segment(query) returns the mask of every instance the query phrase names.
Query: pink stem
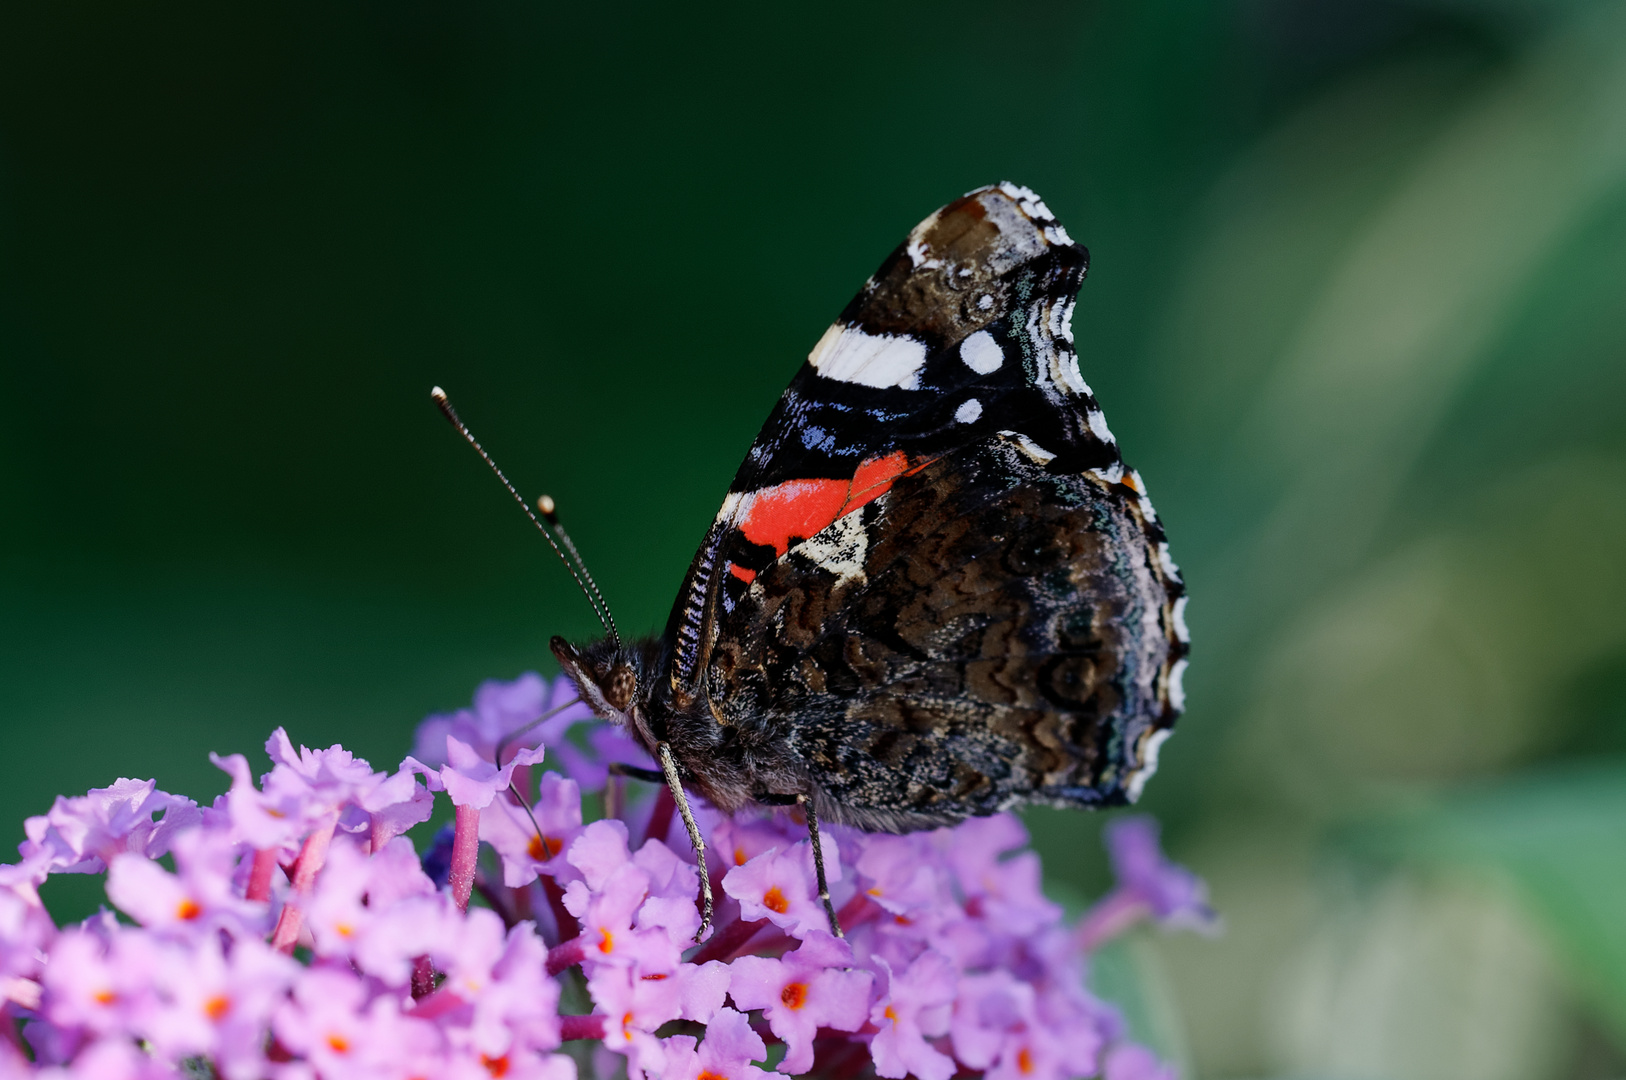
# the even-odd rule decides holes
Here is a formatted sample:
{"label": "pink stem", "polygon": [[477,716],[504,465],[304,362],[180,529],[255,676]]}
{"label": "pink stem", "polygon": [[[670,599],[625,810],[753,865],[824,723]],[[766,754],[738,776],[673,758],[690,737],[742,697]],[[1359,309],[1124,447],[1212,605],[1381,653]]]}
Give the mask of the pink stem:
{"label": "pink stem", "polygon": [[245,898],[252,901],[267,901],[270,897],[270,891],[273,871],[278,867],[277,857],[279,853],[276,848],[256,849],[254,854],[245,894]]}
{"label": "pink stem", "polygon": [[563,903],[563,892],[555,879],[544,875],[541,879],[544,892],[557,924],[560,941],[565,942],[577,937],[580,932],[580,926],[575,916],[570,913]]}
{"label": "pink stem", "polygon": [[547,959],[546,970],[551,977],[581,962],[586,956],[586,942],[582,937],[577,936],[550,949]]}
{"label": "pink stem", "polygon": [[796,942],[778,928],[770,924],[737,946],[728,953],[720,957],[727,964],[742,956],[756,952],[769,952],[786,951]]}
{"label": "pink stem", "polygon": [[458,805],[456,809],[454,836],[448,880],[452,896],[460,911],[466,911],[473,889],[477,865],[479,839],[478,832],[480,809],[469,805]]}
{"label": "pink stem", "polygon": [[21,1034],[20,1027],[10,1003],[0,1006],[0,1032],[25,1061],[31,1052],[30,1048],[26,1046]]}
{"label": "pink stem", "polygon": [[1074,932],[1076,943],[1086,952],[1093,951],[1131,928],[1151,914],[1150,909],[1142,899],[1132,892],[1118,888],[1097,902],[1083,917]]}
{"label": "pink stem", "polygon": [[533,895],[529,886],[510,888],[508,892],[512,912],[515,923],[533,919]]}
{"label": "pink stem", "polygon": [[849,931],[883,914],[885,910],[864,893],[859,892],[846,902],[837,913],[836,923],[845,931]]}
{"label": "pink stem", "polygon": [[425,955],[414,958],[411,976],[411,992],[415,1001],[420,1000],[433,992],[435,988],[433,966],[429,957]]}
{"label": "pink stem", "polygon": [[302,916],[298,901],[308,894],[324,862],[337,822],[337,812],[329,814],[305,840],[298,858],[292,882],[293,893],[283,908],[271,940],[272,947],[290,955],[297,942],[302,924]]}
{"label": "pink stem", "polygon": [[597,1015],[564,1015],[559,1017],[561,1041],[568,1041],[586,1039],[603,1039],[606,1033],[604,1017]]}
{"label": "pink stem", "polygon": [[739,919],[713,934],[689,962],[698,965],[703,964],[713,959],[723,959],[731,955],[742,945],[748,942],[763,928],[769,925],[767,920],[748,921]]}

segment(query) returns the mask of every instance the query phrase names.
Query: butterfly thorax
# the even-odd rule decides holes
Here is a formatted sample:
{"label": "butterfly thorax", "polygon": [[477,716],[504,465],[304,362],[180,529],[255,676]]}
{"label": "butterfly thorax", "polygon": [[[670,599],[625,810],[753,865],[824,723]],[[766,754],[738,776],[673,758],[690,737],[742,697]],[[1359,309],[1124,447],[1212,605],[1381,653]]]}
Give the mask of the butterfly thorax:
{"label": "butterfly thorax", "polygon": [[577,649],[556,638],[552,647],[565,672],[572,676],[584,701],[601,718],[618,724],[658,762],[658,744],[668,743],[684,782],[698,790],[711,804],[731,813],[763,794],[792,793],[806,789],[805,770],[798,769],[788,741],[764,723],[720,723],[707,696],[675,690],[664,672],[669,668],[669,650],[659,638],[652,637],[620,646],[606,637]]}

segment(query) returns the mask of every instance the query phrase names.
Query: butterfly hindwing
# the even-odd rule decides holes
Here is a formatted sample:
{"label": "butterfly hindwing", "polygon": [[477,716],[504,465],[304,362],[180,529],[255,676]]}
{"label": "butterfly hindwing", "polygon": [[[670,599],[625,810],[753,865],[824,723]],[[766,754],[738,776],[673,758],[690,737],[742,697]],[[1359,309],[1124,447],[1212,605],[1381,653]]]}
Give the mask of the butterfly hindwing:
{"label": "butterfly hindwing", "polygon": [[872,828],[904,828],[946,823],[1032,801],[1091,806],[1125,801],[1136,794],[1158,734],[1175,718],[1169,705],[1178,589],[1161,564],[1160,535],[1132,491],[1085,474],[1052,474],[1011,438],[996,437],[946,455],[893,485],[888,494],[792,549],[755,579],[744,600],[723,618],[707,674],[721,723],[737,728],[767,727],[804,761],[833,818]]}

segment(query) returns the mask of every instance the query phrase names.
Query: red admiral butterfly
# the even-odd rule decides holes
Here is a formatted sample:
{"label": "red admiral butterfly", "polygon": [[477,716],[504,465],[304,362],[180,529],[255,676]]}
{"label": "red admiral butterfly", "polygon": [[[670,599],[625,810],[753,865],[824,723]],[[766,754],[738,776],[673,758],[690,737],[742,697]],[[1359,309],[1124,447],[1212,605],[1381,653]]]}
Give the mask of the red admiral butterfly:
{"label": "red admiral butterfly", "polygon": [[[1093,807],[1133,802],[1155,767],[1158,748],[1183,707],[1181,680],[1188,648],[1184,588],[1139,475],[1127,467],[1078,365],[1069,318],[1089,261],[1032,191],[1007,183],[976,190],[937,211],[911,231],[818,342],[761,429],[693,561],[662,636],[625,645],[602,609],[609,638],[580,648],[554,637],[551,647],[594,711],[630,731],[654,756],[681,812],[697,851],[705,849],[683,793],[689,786],[725,813],[753,803],[804,806],[831,928],[839,934],[824,881],[818,821],[896,832],[930,828],[1028,803]],[[705,925],[711,923],[710,883],[701,875]]]}

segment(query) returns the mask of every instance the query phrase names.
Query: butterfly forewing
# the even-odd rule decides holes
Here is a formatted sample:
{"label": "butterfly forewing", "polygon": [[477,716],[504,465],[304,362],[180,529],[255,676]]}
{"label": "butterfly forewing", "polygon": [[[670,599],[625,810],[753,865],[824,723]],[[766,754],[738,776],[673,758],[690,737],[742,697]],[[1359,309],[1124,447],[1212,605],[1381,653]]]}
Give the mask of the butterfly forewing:
{"label": "butterfly forewing", "polygon": [[691,568],[668,625],[666,693],[677,712],[701,704],[726,729],[753,732],[751,741],[789,742],[836,819],[877,827],[914,827],[1034,799],[1087,804],[1131,799],[1154,762],[1156,743],[1179,711],[1179,676],[1185,650],[1180,582],[1138,477],[1126,470],[1072,350],[1070,315],[1088,261],[1031,191],[1006,184],[971,192],[918,225],[817,343],[754,442]]}

